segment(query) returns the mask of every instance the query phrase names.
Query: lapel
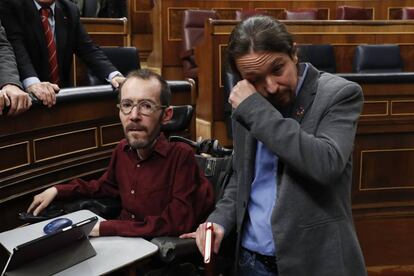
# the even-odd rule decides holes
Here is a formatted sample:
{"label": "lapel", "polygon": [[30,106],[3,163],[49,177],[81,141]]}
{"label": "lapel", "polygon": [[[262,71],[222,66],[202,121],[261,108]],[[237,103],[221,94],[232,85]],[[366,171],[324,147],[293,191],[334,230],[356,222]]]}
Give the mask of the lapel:
{"label": "lapel", "polygon": [[35,36],[36,42],[39,46],[40,52],[41,55],[47,59],[48,55],[46,41],[43,29],[43,26],[41,22],[41,17],[39,11],[36,6],[33,0],[26,0],[23,4],[27,6],[24,8],[25,14],[25,18],[27,18],[27,22]]}
{"label": "lapel", "polygon": [[290,117],[294,119],[300,123],[308,110],[314,99],[317,89],[317,84],[318,82],[314,80],[317,79],[319,75],[319,71],[312,66],[312,65],[308,63],[308,71],[305,79],[303,83],[302,88],[293,106],[291,115]]}
{"label": "lapel", "polygon": [[257,141],[247,130],[246,132],[245,143],[244,148],[245,146],[244,153],[244,164],[245,166],[244,171],[246,172],[245,179],[246,183],[245,187],[248,187],[248,194],[250,194],[251,185],[250,185],[253,181],[254,176],[255,164],[256,155]]}
{"label": "lapel", "polygon": [[67,51],[65,51],[65,49],[67,41],[67,30],[68,18],[65,14],[59,1],[56,1],[55,12],[55,27],[56,43],[58,58],[58,65],[61,69],[64,63],[64,56]]}

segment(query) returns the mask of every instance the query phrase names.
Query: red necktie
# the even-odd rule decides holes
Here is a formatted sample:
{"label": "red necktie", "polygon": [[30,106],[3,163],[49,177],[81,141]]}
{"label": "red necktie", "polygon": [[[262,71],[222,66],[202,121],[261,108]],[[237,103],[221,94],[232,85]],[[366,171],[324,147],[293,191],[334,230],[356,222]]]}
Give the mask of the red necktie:
{"label": "red necktie", "polygon": [[48,19],[51,12],[50,8],[41,8],[41,19],[45,35],[48,53],[49,57],[50,81],[50,82],[55,84],[59,84],[59,75],[57,57],[56,46],[50,24],[49,23]]}

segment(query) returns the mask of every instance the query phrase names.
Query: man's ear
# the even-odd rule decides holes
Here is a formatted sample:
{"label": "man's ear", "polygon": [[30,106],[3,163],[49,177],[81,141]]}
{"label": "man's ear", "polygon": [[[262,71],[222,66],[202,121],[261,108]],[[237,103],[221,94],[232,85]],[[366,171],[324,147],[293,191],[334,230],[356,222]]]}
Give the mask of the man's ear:
{"label": "man's ear", "polygon": [[165,124],[172,119],[173,114],[173,110],[171,106],[167,107],[164,111],[164,114],[163,114],[161,123],[164,124]]}

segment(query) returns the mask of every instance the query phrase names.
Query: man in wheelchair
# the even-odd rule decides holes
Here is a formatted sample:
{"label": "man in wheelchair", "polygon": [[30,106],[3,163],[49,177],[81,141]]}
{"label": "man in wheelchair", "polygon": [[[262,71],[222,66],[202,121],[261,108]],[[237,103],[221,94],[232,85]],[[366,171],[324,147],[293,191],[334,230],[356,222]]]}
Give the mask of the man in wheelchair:
{"label": "man in wheelchair", "polygon": [[169,142],[161,131],[161,127],[172,118],[173,111],[170,105],[171,92],[165,80],[158,75],[146,69],[142,69],[129,74],[119,91],[119,114],[125,135],[125,139],[121,140],[113,152],[109,166],[105,173],[97,180],[85,181],[80,179],[76,179],[67,184],[56,185],[35,196],[27,211],[36,216],[50,204],[55,198],[62,199],[81,197],[89,197],[96,198],[104,197],[120,198],[122,209],[118,218],[97,223],[91,233],[92,236],[107,236],[112,235],[150,237],[167,235],[176,236],[182,233],[194,230],[194,226],[203,221],[212,209],[214,202],[214,194],[212,186],[198,166],[191,147],[181,142]]}

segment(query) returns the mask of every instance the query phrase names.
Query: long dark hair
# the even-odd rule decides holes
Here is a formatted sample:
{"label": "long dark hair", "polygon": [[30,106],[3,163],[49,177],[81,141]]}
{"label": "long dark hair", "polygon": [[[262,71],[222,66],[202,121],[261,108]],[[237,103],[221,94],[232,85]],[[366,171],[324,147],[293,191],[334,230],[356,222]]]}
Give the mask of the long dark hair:
{"label": "long dark hair", "polygon": [[260,16],[256,16],[250,17],[238,24],[233,30],[230,36],[227,51],[227,62],[233,72],[238,72],[235,61],[238,58],[252,52],[273,52],[286,53],[292,58],[296,52],[296,47],[295,49],[292,36],[286,29],[285,25],[271,17],[262,15]]}

